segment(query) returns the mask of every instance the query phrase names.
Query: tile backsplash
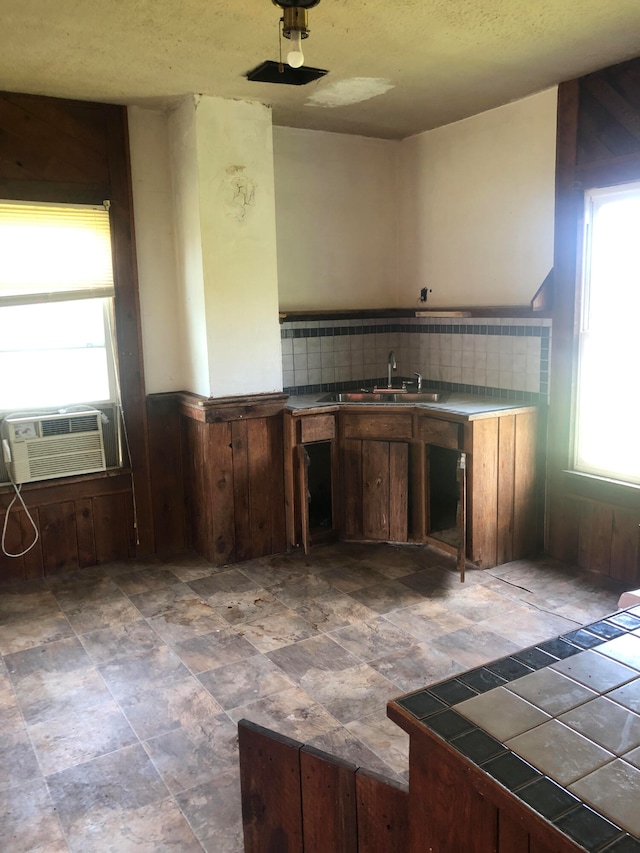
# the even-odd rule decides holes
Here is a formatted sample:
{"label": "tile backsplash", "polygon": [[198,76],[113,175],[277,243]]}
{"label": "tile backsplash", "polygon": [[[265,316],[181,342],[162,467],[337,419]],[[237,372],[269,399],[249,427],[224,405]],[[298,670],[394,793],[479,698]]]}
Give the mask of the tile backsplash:
{"label": "tile backsplash", "polygon": [[387,355],[394,350],[398,369],[393,372],[393,385],[400,385],[403,380],[414,380],[415,371],[423,375],[423,384],[434,388],[536,403],[548,401],[551,319],[497,318],[376,318],[366,319],[295,321],[281,323],[283,381],[284,391],[290,394],[304,394],[344,390],[387,383]]}

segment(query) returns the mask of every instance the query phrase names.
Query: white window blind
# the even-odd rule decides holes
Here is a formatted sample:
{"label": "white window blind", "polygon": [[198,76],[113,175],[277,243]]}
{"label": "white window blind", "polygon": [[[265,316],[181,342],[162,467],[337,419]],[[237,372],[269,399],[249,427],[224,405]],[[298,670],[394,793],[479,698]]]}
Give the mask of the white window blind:
{"label": "white window blind", "polygon": [[108,206],[87,206],[0,201],[0,306],[18,305],[75,299],[112,297],[114,293],[110,227]]}

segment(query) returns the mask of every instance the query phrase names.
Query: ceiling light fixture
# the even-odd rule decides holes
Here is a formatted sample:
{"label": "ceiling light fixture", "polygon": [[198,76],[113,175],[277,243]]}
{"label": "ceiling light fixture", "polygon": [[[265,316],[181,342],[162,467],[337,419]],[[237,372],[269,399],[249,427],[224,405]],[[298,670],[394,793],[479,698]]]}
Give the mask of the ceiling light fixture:
{"label": "ceiling light fixture", "polygon": [[289,66],[296,69],[302,67],[304,63],[304,57],[302,49],[302,40],[309,36],[308,23],[308,10],[319,4],[320,0],[273,0],[274,4],[283,10],[283,15],[280,21],[282,27],[281,32],[284,37],[290,39],[291,46],[287,56],[287,62]]}

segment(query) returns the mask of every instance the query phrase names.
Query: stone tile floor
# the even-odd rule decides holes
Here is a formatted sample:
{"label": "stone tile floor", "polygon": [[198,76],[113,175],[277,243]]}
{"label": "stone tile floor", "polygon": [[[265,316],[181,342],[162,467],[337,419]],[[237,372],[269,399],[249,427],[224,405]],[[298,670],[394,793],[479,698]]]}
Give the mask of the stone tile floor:
{"label": "stone tile floor", "polygon": [[488,571],[468,569],[466,583],[460,584],[452,559],[428,547],[344,544],[316,547],[310,555],[280,555],[217,569],[198,558],[111,564],[0,590],[0,846],[7,853],[82,851],[161,851],[237,853],[242,850],[236,723],[244,717],[396,779],[407,779],[408,737],[385,717],[389,699],[598,618],[615,610],[622,587],[604,577],[584,574],[552,560],[516,561]]}

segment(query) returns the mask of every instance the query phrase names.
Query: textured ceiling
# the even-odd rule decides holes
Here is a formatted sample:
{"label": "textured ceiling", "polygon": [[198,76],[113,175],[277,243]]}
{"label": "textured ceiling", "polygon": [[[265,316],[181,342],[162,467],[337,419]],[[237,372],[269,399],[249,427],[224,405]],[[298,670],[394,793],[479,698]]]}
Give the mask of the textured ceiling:
{"label": "textured ceiling", "polygon": [[[246,81],[244,74],[265,59],[278,60],[278,9],[268,0],[117,0],[1,0],[2,24],[0,35],[0,89],[126,104],[156,104],[189,92],[262,101],[272,105],[276,124],[400,139],[536,92],[556,83],[640,54],[640,0],[404,0],[393,5],[386,0],[324,0],[309,12],[310,38],[304,42],[306,64],[330,70],[327,77],[303,87],[262,84]],[[367,100],[348,102],[369,95]]]}

